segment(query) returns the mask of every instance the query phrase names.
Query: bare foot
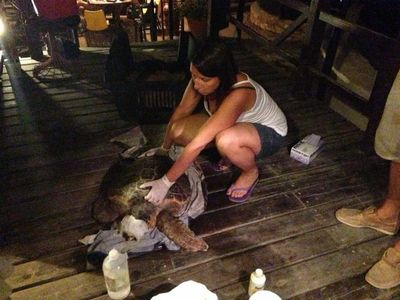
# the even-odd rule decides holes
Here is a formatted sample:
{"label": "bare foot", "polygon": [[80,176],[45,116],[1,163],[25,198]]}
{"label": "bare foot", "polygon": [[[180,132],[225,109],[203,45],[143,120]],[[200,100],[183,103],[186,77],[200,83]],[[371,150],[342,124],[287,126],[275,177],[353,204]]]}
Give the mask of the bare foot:
{"label": "bare foot", "polygon": [[259,168],[255,167],[254,168],[246,172],[242,172],[234,184],[233,183],[229,189],[228,189],[226,194],[233,197],[238,198],[243,197],[246,193],[246,189],[250,188],[253,183],[257,180],[259,173],[258,174],[258,169]]}

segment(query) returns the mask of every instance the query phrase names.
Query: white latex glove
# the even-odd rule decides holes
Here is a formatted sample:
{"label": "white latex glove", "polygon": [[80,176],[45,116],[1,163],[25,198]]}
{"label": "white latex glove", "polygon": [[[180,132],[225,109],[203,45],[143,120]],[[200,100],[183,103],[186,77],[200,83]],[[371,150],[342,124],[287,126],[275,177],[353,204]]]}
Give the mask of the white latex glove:
{"label": "white latex glove", "polygon": [[154,148],[152,148],[150,149],[138,156],[138,158],[148,157],[155,156],[168,156],[169,150],[170,149],[167,149],[162,146]]}
{"label": "white latex glove", "polygon": [[175,182],[170,182],[168,178],[167,178],[165,174],[162,178],[153,181],[147,182],[141,185],[140,188],[144,189],[145,188],[151,187],[151,189],[147,195],[144,198],[150,202],[156,205],[160,204],[160,203],[165,197],[169,189]]}

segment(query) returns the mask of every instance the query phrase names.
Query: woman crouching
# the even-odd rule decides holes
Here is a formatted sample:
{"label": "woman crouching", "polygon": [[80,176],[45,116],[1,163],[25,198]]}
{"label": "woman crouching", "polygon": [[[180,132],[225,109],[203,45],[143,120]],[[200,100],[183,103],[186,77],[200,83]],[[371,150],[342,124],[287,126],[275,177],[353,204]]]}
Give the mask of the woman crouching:
{"label": "woman crouching", "polygon": [[[287,133],[287,123],[285,115],[264,88],[243,72],[238,72],[229,48],[221,42],[210,42],[200,49],[191,62],[190,69],[192,78],[188,84],[180,103],[174,112],[168,124],[162,147],[152,149],[146,152],[145,156],[165,154],[173,143],[185,146],[183,152],[164,176],[160,179],[143,184],[141,188],[152,187],[145,199],[157,204],[163,200],[170,187],[185,171],[207,145],[214,142],[222,158],[215,166],[215,170],[222,170],[233,164],[241,170],[241,174],[233,184],[228,188],[227,193],[229,200],[235,202],[244,202],[249,198],[258,181],[259,172],[255,160],[274,154],[281,146]],[[203,101],[205,113],[192,114],[200,101]]]}

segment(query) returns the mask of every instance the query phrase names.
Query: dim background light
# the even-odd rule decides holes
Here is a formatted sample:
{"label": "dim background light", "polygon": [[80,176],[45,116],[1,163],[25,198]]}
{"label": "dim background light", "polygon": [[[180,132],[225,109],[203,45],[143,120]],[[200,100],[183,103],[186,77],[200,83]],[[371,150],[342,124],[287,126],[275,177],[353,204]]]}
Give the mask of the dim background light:
{"label": "dim background light", "polygon": [[0,17],[0,36],[4,34],[5,30],[5,26],[3,21]]}

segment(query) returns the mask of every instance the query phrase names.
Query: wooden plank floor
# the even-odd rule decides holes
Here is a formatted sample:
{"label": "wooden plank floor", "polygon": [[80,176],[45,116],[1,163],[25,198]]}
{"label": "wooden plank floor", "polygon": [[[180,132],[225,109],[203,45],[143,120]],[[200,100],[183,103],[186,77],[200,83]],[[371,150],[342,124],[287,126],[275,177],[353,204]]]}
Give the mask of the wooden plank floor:
{"label": "wooden plank floor", "polygon": [[[257,54],[232,44],[239,67],[266,87],[288,116],[290,131],[285,147],[275,155],[260,162],[260,181],[249,201],[243,204],[231,204],[224,195],[224,190],[236,172],[213,173],[207,160],[201,160],[209,190],[208,210],[192,222],[191,228],[204,238],[210,247],[206,253],[195,253],[162,251],[151,253],[129,260],[132,289],[138,299],[150,299],[152,295],[169,290],[183,281],[191,279],[205,284],[222,299],[249,299],[246,295],[249,275],[256,267],[264,268],[267,278],[266,288],[279,294],[284,299],[396,299],[400,294],[400,288],[384,291],[373,288],[364,281],[364,274],[395,239],[368,229],[353,229],[337,223],[334,211],[343,206],[362,207],[381,199],[385,193],[388,164],[375,156],[368,156],[358,150],[362,132],[329,109],[325,103],[292,95],[293,75],[289,67],[258,49]],[[118,148],[108,142],[110,138],[130,128],[132,124],[121,120],[109,92],[103,88],[102,77],[107,50],[87,48],[82,52],[80,76],[65,81],[41,82],[31,76],[35,62],[28,59],[22,59],[22,72],[16,72],[11,68],[1,77],[1,160],[0,255],[8,257],[15,267],[13,274],[7,281],[13,290],[12,299],[108,299],[101,271],[85,271],[85,248],[77,240],[101,228],[90,217],[91,202],[96,198],[99,183],[106,170],[117,158]],[[308,167],[289,158],[288,149],[298,139],[310,133],[320,134],[326,142],[324,150]],[[176,48],[170,46],[151,49],[137,48],[135,52],[152,57],[175,58]],[[153,145],[159,144],[165,128],[163,124],[148,124],[141,127]]]}

